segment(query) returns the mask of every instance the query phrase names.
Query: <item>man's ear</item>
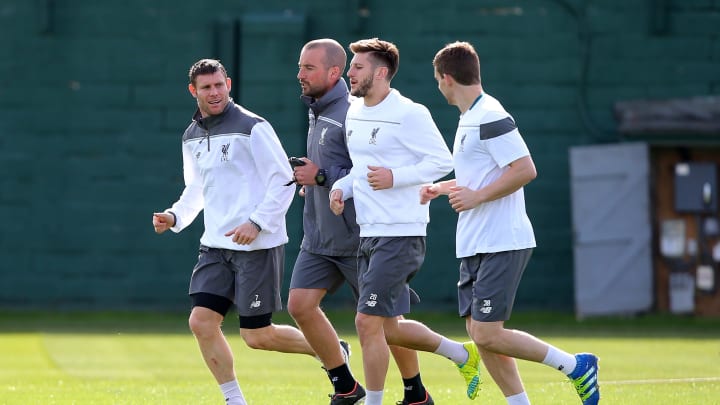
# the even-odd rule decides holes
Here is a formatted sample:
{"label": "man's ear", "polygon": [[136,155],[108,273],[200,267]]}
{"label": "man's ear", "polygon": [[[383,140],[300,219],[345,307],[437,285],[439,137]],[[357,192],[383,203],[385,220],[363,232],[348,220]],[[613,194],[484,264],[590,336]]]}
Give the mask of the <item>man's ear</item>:
{"label": "man's ear", "polygon": [[226,79],[226,83],[228,90],[229,93],[231,89],[232,88],[231,83],[232,85],[232,82],[230,78],[231,77],[227,77]]}
{"label": "man's ear", "polygon": [[191,82],[189,85],[188,83],[188,90],[194,98],[197,98],[197,91],[195,87]]}
{"label": "man's ear", "polygon": [[378,79],[386,79],[388,75],[389,69],[389,68],[385,66],[381,66],[377,68],[376,73],[375,73]]}
{"label": "man's ear", "polygon": [[330,79],[333,80],[342,76],[342,72],[341,72],[339,67],[337,66],[333,66],[329,68]]}

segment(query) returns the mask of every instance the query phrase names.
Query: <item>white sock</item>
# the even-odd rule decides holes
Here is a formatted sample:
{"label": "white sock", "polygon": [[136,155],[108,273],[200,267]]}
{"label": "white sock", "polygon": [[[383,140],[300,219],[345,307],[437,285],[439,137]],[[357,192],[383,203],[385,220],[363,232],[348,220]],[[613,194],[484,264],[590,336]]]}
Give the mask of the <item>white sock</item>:
{"label": "white sock", "polygon": [[507,397],[506,398],[508,405],[529,405],[531,404],[528,397],[526,392],[522,392],[518,394],[517,394]]}
{"label": "white sock", "polygon": [[383,391],[368,391],[370,390],[366,391],[366,395],[364,404],[367,405],[382,405],[383,395]]}
{"label": "white sock", "polygon": [[438,347],[434,353],[441,355],[451,360],[457,364],[464,364],[468,360],[469,356],[468,352],[464,347],[462,343],[456,342],[443,337]]}
{"label": "white sock", "polygon": [[222,391],[227,405],[247,405],[237,380],[233,380],[222,384],[221,383],[220,387]]}
{"label": "white sock", "polygon": [[575,369],[576,365],[576,360],[574,355],[563,351],[553,346],[549,345],[547,354],[545,358],[542,363],[550,366],[568,375]]}

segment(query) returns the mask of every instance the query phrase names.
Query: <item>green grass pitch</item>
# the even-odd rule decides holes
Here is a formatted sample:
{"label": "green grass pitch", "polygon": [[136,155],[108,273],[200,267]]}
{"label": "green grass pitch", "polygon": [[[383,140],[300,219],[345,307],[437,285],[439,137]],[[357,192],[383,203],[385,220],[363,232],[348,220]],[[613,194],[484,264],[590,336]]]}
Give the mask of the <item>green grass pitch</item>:
{"label": "green grass pitch", "polygon": [[[184,314],[157,315],[116,313],[90,314],[45,314],[7,313],[0,316],[0,405],[57,404],[173,404],[222,404],[223,400],[217,386],[204,365],[193,337],[187,328]],[[601,404],[707,404],[720,402],[720,320],[654,316],[631,319],[605,319],[577,322],[567,315],[547,314],[518,314],[508,325],[531,333],[567,351],[592,351],[600,355]],[[254,405],[327,404],[331,386],[316,360],[308,356],[257,351],[246,348],[238,335],[234,316],[224,327],[234,351],[236,372],[247,400]],[[474,402],[466,398],[462,379],[449,361],[437,355],[420,353],[422,378],[438,405],[487,404],[505,404],[503,397],[487,374],[483,375],[482,391]],[[580,404],[571,384],[560,373],[542,365],[519,361],[519,366],[529,397],[534,405]],[[360,380],[364,381],[360,348],[352,326],[353,313],[335,312],[330,314],[342,337],[350,342],[354,351],[351,361],[352,370]],[[466,340],[462,323],[453,313],[437,314],[418,313],[412,316],[452,338]],[[401,378],[391,361],[386,386],[385,403],[393,404],[402,398]],[[275,316],[276,323],[292,322],[285,313]]]}

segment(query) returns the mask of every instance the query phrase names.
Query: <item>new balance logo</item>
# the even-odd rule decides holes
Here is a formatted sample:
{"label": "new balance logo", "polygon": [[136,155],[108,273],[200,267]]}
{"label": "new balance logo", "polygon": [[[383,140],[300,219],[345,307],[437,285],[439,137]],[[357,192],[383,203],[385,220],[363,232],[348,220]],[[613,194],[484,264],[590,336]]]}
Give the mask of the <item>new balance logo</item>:
{"label": "new balance logo", "polygon": [[480,307],[480,312],[485,313],[483,314],[488,314],[492,312],[492,307],[491,300],[487,299],[489,300],[483,300],[483,303],[481,309]]}
{"label": "new balance logo", "polygon": [[366,302],[365,304],[370,307],[375,307],[377,304],[377,294],[370,294],[369,298]]}

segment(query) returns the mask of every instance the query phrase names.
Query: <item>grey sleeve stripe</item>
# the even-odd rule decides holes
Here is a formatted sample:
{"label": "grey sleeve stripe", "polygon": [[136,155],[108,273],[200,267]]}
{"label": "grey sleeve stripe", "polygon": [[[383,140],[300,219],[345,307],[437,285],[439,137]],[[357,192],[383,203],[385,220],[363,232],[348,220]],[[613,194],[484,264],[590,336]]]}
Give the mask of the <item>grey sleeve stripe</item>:
{"label": "grey sleeve stripe", "polygon": [[507,117],[507,118],[500,120],[483,124],[480,125],[480,139],[485,140],[500,136],[510,132],[517,128],[514,122],[511,117]]}

